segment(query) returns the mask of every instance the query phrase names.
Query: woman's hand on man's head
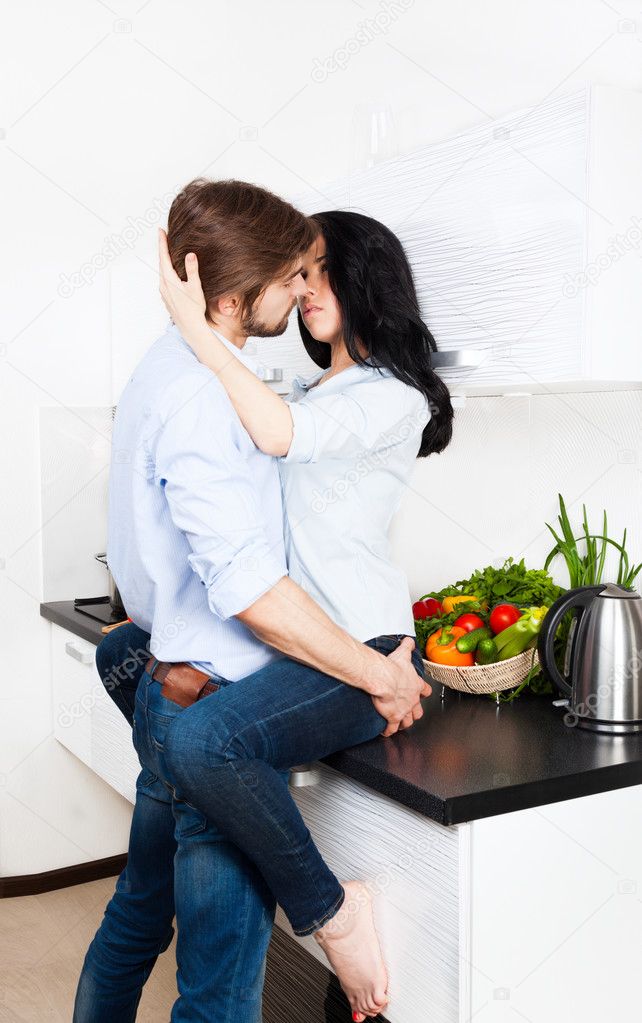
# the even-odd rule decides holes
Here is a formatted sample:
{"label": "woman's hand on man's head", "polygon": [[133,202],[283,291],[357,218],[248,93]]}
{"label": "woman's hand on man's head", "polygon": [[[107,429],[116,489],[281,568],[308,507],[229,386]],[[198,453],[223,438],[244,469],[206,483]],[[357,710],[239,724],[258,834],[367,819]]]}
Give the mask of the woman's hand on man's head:
{"label": "woman's hand on man's head", "polygon": [[198,261],[195,253],[187,253],[185,260],[187,281],[182,281],[173,266],[169,252],[167,236],[163,229],[159,229],[159,290],[166,309],[183,336],[189,343],[189,333],[204,324],[207,306],[198,270]]}

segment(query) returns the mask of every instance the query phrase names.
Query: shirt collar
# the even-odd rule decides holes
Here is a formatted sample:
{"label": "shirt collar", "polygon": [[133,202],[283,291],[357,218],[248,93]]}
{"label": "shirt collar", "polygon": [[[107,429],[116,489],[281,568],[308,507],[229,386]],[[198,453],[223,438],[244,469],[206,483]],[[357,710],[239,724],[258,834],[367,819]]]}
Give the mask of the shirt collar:
{"label": "shirt collar", "polygon": [[[313,388],[326,371],[322,368],[309,377],[298,375],[293,378],[292,385],[293,389],[305,392]],[[336,379],[341,386],[345,378],[344,374],[350,374],[355,371],[359,371],[363,372],[366,368],[373,369],[374,365],[371,358],[367,358],[365,364],[354,364],[328,380],[329,384]]]}
{"label": "shirt collar", "polygon": [[321,369],[311,376],[308,377],[304,377],[300,375],[295,376],[292,381],[292,386],[294,389],[298,389],[302,391],[306,391],[313,387],[323,374],[324,374],[325,370]]}
{"label": "shirt collar", "polygon": [[[231,353],[249,369],[257,375],[261,375],[258,361],[251,342],[247,342],[243,349],[240,349],[227,339],[217,330],[210,326],[210,329]],[[168,331],[174,335],[189,352],[191,352],[195,359],[197,358],[192,349],[182,336],[178,328],[174,322],[170,320]]]}

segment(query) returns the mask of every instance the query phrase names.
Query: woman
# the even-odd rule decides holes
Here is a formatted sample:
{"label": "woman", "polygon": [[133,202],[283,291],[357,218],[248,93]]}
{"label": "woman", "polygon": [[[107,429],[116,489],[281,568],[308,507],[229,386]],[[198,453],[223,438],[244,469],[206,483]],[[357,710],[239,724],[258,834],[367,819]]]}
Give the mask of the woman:
{"label": "woman", "polygon": [[[201,362],[217,374],[248,433],[261,450],[279,459],[285,510],[285,534],[289,573],[347,632],[390,655],[413,630],[407,581],[390,560],[387,531],[417,457],[445,449],[452,434],[452,411],[447,388],[431,369],[432,337],[420,316],[412,275],[399,240],[379,222],[356,213],[330,212],[314,216],[320,234],[304,259],[305,296],[299,302],[298,319],[304,345],[321,370],[307,381],[297,380],[287,402],[273,392],[227,350],[207,321],[195,256],[186,257],[187,281],[183,283],[173,269],[163,232],[161,236],[161,294],[176,325]],[[387,733],[387,723],[366,693],[328,678],[308,700],[299,679],[291,689],[278,661],[262,670],[260,693],[252,689],[252,676],[227,686],[179,714],[161,740],[182,795],[206,815],[258,865],[297,934],[313,933],[334,967],[358,1021],[377,1014],[387,1003],[387,977],[373,923],[368,890],[360,882],[339,883],[319,855],[278,770]],[[254,811],[251,829],[240,821],[236,808],[249,799]],[[415,650],[412,663],[423,678],[422,660]],[[203,775],[209,771],[212,782],[203,796]],[[199,774],[201,785],[193,792],[191,772]],[[286,735],[287,755],[279,737]]]}

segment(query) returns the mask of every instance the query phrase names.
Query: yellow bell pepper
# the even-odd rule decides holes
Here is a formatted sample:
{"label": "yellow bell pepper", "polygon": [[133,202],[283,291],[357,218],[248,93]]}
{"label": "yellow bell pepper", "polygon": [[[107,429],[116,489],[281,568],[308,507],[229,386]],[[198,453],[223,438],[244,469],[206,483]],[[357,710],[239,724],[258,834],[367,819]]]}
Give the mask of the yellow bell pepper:
{"label": "yellow bell pepper", "polygon": [[446,596],[442,601],[443,614],[446,614],[452,612],[457,604],[469,601],[478,601],[477,597],[473,595],[458,595],[456,596]]}

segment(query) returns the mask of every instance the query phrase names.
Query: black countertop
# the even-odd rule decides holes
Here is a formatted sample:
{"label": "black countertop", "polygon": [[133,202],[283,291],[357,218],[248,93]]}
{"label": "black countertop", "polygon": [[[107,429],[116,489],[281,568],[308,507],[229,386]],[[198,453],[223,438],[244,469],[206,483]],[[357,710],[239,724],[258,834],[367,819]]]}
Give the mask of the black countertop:
{"label": "black countertop", "polygon": [[[534,696],[527,691],[511,703],[497,706],[491,698],[459,694],[446,688],[443,700],[439,683],[433,683],[433,694],[423,700],[424,716],[408,730],[387,738],[380,737],[325,758],[323,762],[345,775],[446,826],[642,783],[642,733],[614,737],[564,725],[565,708],[552,706],[553,697]],[[41,604],[42,616],[94,644],[102,639],[101,624],[74,610],[73,601]]]}

